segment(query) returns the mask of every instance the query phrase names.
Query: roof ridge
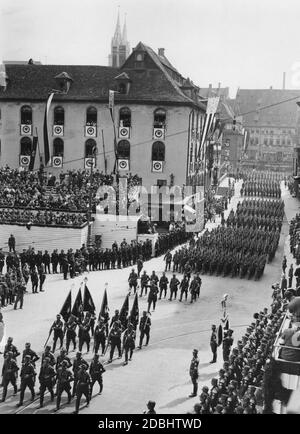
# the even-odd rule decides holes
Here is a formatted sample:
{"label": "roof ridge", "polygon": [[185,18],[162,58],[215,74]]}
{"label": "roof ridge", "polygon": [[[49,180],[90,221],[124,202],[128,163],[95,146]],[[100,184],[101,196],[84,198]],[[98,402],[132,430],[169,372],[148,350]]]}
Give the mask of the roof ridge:
{"label": "roof ridge", "polygon": [[165,69],[158,57],[152,48],[147,46],[144,44],[143,44],[146,50],[151,57],[154,61],[157,66],[161,69],[165,76],[174,88],[179,94],[179,95],[185,99],[190,102],[195,103],[195,101],[188,97],[183,93],[179,87]]}

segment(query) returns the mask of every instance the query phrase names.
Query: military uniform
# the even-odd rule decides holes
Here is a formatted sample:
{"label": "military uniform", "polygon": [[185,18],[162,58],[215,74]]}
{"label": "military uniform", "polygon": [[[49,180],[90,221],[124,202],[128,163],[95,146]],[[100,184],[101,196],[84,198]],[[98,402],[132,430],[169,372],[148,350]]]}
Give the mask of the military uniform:
{"label": "military uniform", "polygon": [[65,325],[66,337],[66,347],[67,352],[68,354],[70,345],[71,341],[73,345],[73,351],[77,350],[76,349],[76,328],[78,324],[75,318],[76,317],[70,317]]}
{"label": "military uniform", "polygon": [[43,365],[42,366],[39,374],[40,390],[40,407],[43,407],[44,397],[45,391],[48,390],[50,394],[52,402],[54,399],[53,383],[56,376],[56,373],[53,367],[48,363]]}
{"label": "military uniform", "polygon": [[11,383],[14,389],[14,395],[18,394],[17,393],[17,383],[16,385],[17,377],[17,373],[19,369],[16,362],[12,357],[12,352],[11,355],[6,357],[2,367],[3,389],[2,402],[4,402],[6,398],[8,386],[10,382]]}
{"label": "military uniform", "polygon": [[94,358],[91,362],[89,371],[91,378],[90,394],[92,397],[93,388],[95,383],[98,382],[100,388],[99,393],[100,394],[102,393],[103,389],[103,380],[102,375],[105,371],[105,369],[102,364],[98,359],[99,358]]}
{"label": "military uniform", "polygon": [[66,364],[62,364],[64,365],[60,367],[57,372],[57,397],[56,410],[59,410],[60,406],[62,393],[65,391],[67,393],[68,397],[68,403],[70,403],[72,398],[71,393],[71,387],[70,383],[73,379],[72,373],[66,368]]}
{"label": "military uniform", "polygon": [[106,342],[106,326],[102,320],[96,327],[95,329],[94,336],[94,352],[97,353],[98,353],[98,351],[101,344],[102,355],[104,354]]}
{"label": "military uniform", "polygon": [[129,360],[133,359],[132,358],[133,351],[135,347],[135,342],[136,334],[132,327],[129,326],[125,332],[124,331],[123,342],[123,347],[125,354],[125,360],[124,364],[125,366],[128,362],[128,353],[129,355]]}
{"label": "military uniform", "polygon": [[26,388],[28,387],[31,393],[32,399],[31,397],[32,401],[33,401],[35,397],[34,385],[36,373],[34,369],[34,367],[30,361],[30,356],[26,356],[26,360],[22,367],[20,375],[21,381],[20,401],[18,405],[18,406],[22,406],[23,405],[24,395]]}
{"label": "military uniform", "polygon": [[108,339],[110,343],[111,348],[110,353],[109,362],[112,362],[113,357],[115,349],[117,346],[119,357],[120,359],[122,355],[121,350],[121,330],[117,325],[115,326],[114,326],[110,332]]}
{"label": "military uniform", "polygon": [[167,291],[167,287],[169,282],[168,277],[163,274],[160,279],[159,284],[160,291],[159,295],[159,299],[163,298],[162,297],[163,291],[164,293],[164,298],[166,298]]}
{"label": "military uniform", "polygon": [[198,387],[198,379],[199,375],[198,371],[199,361],[198,356],[198,352],[199,351],[195,350],[193,352],[193,357],[191,361],[189,373],[193,384],[193,391],[191,395],[190,396],[192,397],[197,395]]}
{"label": "military uniform", "polygon": [[144,337],[145,335],[146,337],[146,343],[145,345],[147,346],[149,342],[150,336],[151,320],[147,314],[145,310],[143,313],[143,316],[141,317],[139,326],[140,334],[139,347],[137,348],[141,349]]}
{"label": "military uniform", "polygon": [[180,281],[174,276],[173,276],[170,282],[170,296],[169,300],[172,301],[173,295],[174,295],[175,300],[177,296],[178,286],[180,283]]}
{"label": "military uniform", "polygon": [[211,363],[215,363],[217,360],[217,339],[216,328],[212,328],[212,331],[210,341],[210,345],[213,356]]}
{"label": "military uniform", "polygon": [[52,331],[53,329],[54,334],[53,341],[53,345],[52,352],[54,353],[56,348],[56,344],[58,339],[60,340],[60,349],[63,345],[63,336],[64,338],[63,329],[63,323],[60,319],[60,315],[53,324],[51,328]]}
{"label": "military uniform", "polygon": [[77,379],[76,392],[76,396],[75,413],[79,412],[80,401],[83,394],[86,398],[86,404],[88,407],[90,400],[90,388],[91,380],[90,375],[86,371],[86,367],[83,365],[78,372]]}
{"label": "military uniform", "polygon": [[151,305],[153,304],[153,311],[155,310],[157,299],[157,295],[159,291],[157,285],[153,282],[152,284],[151,282],[148,298],[148,312],[150,312]]}

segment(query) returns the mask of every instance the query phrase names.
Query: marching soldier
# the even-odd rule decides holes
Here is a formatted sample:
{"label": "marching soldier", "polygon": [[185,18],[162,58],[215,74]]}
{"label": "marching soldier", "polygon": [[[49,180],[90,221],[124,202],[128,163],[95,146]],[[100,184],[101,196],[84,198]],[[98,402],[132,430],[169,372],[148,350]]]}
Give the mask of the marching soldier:
{"label": "marching soldier", "polygon": [[30,356],[30,360],[34,367],[35,367],[35,363],[39,360],[39,356],[31,349],[31,345],[30,343],[26,343],[25,346],[25,348],[23,352],[22,359],[22,364],[25,363],[25,359],[26,355],[28,355]]}
{"label": "marching soldier", "polygon": [[135,272],[135,271],[133,268],[130,274],[128,279],[129,285],[129,296],[130,294],[133,286],[134,290],[134,295],[136,292],[137,287],[138,281],[137,283],[138,276]]}
{"label": "marching soldier", "polygon": [[76,328],[78,324],[76,318],[73,314],[71,314],[68,320],[65,324],[66,340],[66,348],[67,354],[69,351],[70,344],[72,341],[73,347],[73,351],[77,350],[76,349]]}
{"label": "marching soldier", "polygon": [[116,322],[118,326],[121,329],[122,328],[120,319],[119,310],[115,310],[115,315],[112,317],[110,325],[110,328],[112,328],[113,324]]}
{"label": "marching soldier", "polygon": [[143,293],[144,289],[145,291],[145,295],[147,295],[147,286],[150,279],[150,278],[147,274],[145,269],[143,273],[141,276],[141,288],[140,297],[142,297]]}
{"label": "marching soldier", "polygon": [[293,276],[294,274],[293,264],[291,263],[288,273],[288,286],[289,288],[292,287]]}
{"label": "marching soldier", "polygon": [[91,319],[91,315],[88,311],[84,320],[82,324],[79,324],[79,350],[81,353],[84,342],[85,343],[87,347],[87,353],[89,352],[90,348],[90,335]]}
{"label": "marching soldier", "polygon": [[26,286],[21,282],[19,282],[16,286],[16,297],[14,305],[14,310],[18,309],[17,308],[17,304],[20,303],[20,309],[24,308],[23,307],[24,298],[24,294],[26,291]]}
{"label": "marching soldier", "polygon": [[187,299],[188,290],[189,282],[189,278],[186,276],[184,276],[180,284],[181,294],[180,292],[180,297],[179,301],[181,302],[183,297],[183,294],[185,294],[185,302]]}
{"label": "marching soldier", "polygon": [[151,320],[149,316],[150,314],[149,312],[143,311],[143,314],[140,320],[139,328],[140,332],[140,337],[138,349],[141,349],[144,337],[145,335],[146,337],[146,342],[145,346],[147,346],[149,342],[150,336],[150,334]]}
{"label": "marching soldier", "polygon": [[164,258],[165,262],[166,262],[165,271],[166,273],[166,271],[170,271],[172,259],[172,255],[170,251],[171,250],[168,250]]}
{"label": "marching soldier", "polygon": [[127,365],[128,363],[128,352],[129,354],[129,361],[131,361],[134,348],[135,348],[135,342],[136,334],[132,324],[130,322],[127,329],[124,333],[123,340],[123,348],[125,352],[125,360],[123,364],[123,365]]}
{"label": "marching soldier", "polygon": [[233,340],[232,336],[233,330],[229,329],[226,333],[226,331],[224,331],[224,336],[222,344],[223,350],[223,360],[224,362],[229,360],[229,357],[232,345],[233,345]]}
{"label": "marching soldier", "polygon": [[3,354],[5,358],[8,352],[12,352],[12,357],[15,361],[20,354],[20,353],[15,345],[13,345],[13,339],[14,338],[10,337],[7,339],[7,343],[5,346]]}
{"label": "marching soldier", "polygon": [[159,297],[159,301],[162,297],[162,293],[164,292],[164,298],[166,298],[167,290],[167,288],[169,281],[166,275],[165,276],[165,272],[164,271],[160,279],[159,284],[160,292]]}
{"label": "marching soldier", "polygon": [[[71,393],[71,387],[70,382],[74,379],[71,372],[67,367],[67,361],[63,361],[61,367],[58,368],[57,375],[57,398],[56,407],[55,411],[59,411],[60,407],[62,393],[65,391],[67,393],[68,397],[68,404],[70,403],[72,398]],[[74,395],[75,397],[75,392]]]}
{"label": "marching soldier", "polygon": [[67,368],[69,368],[73,365],[72,364],[70,360],[67,356],[67,352],[63,347],[60,352],[60,354],[57,358],[56,363],[56,372],[61,365],[62,367],[62,362],[65,361],[67,361]]}
{"label": "marching soldier", "polygon": [[[78,373],[81,365],[85,364],[87,368],[89,367],[88,363],[82,358],[82,356],[81,352],[77,352],[76,355],[76,357],[73,362],[73,367],[72,367],[74,379],[72,395],[73,398],[75,396],[78,379]],[[67,362],[65,362],[64,363],[67,367]]]}
{"label": "marching soldier", "polygon": [[35,267],[31,270],[30,278],[31,276],[32,288],[32,293],[37,293],[38,291],[38,284],[39,280],[38,278],[38,274]]}
{"label": "marching soldier", "polygon": [[103,356],[104,354],[106,342],[106,326],[103,320],[101,319],[100,319],[95,329],[94,336],[94,351],[97,355],[100,346],[101,344],[101,350]]}
{"label": "marching soldier", "polygon": [[20,375],[21,381],[20,401],[17,405],[18,407],[23,405],[24,396],[26,388],[28,387],[31,393],[31,398],[32,402],[35,398],[35,394],[34,387],[36,373],[34,369],[34,367],[31,362],[31,358],[30,354],[25,356],[25,361],[22,367]]}
{"label": "marching soldier", "polygon": [[91,378],[90,395],[92,398],[93,388],[95,383],[98,382],[100,388],[99,391],[98,395],[102,395],[101,394],[103,390],[103,381],[102,374],[106,371],[102,364],[99,360],[99,355],[95,354],[91,362],[89,371]]}
{"label": "marching soldier", "polygon": [[86,398],[86,404],[87,408],[89,406],[90,398],[90,389],[91,379],[89,374],[87,371],[87,366],[84,364],[82,364],[79,369],[77,377],[76,394],[76,401],[74,414],[78,414],[80,405],[80,401],[83,393]]}
{"label": "marching soldier", "polygon": [[50,330],[54,332],[53,341],[52,353],[55,353],[56,345],[58,338],[60,341],[60,349],[63,345],[63,340],[64,336],[63,331],[63,323],[61,320],[61,316],[59,313],[56,317],[56,322],[55,320]]}
{"label": "marching soldier", "polygon": [[154,281],[151,281],[149,293],[148,298],[148,312],[150,312],[151,305],[153,302],[153,311],[155,311],[156,304],[157,300],[157,295],[159,291],[157,286],[155,282],[154,284]]}
{"label": "marching soldier", "polygon": [[156,285],[158,284],[159,280],[158,276],[155,273],[155,271],[152,271],[152,273],[150,277],[150,283],[154,283]]}
{"label": "marching soldier", "polygon": [[49,350],[51,350],[51,348],[50,346],[46,346],[41,358],[41,364],[43,365],[45,358],[49,358],[49,362],[51,366],[54,366],[56,363],[55,357],[53,353]]}
{"label": "marching soldier", "polygon": [[198,354],[198,350],[194,349],[193,351],[193,355],[190,366],[190,372],[189,370],[190,375],[193,385],[193,392],[188,396],[193,397],[197,396],[198,386],[198,375],[199,377],[198,369],[199,363]]}
{"label": "marching soldier", "polygon": [[50,358],[46,357],[43,362],[39,375],[40,389],[40,408],[44,407],[43,406],[44,398],[45,391],[48,390],[50,394],[52,403],[54,400],[54,392],[53,390],[54,380],[56,376],[56,373],[53,367],[50,363]]}
{"label": "marching soldier", "polygon": [[213,324],[211,329],[212,331],[210,341],[210,345],[213,356],[213,358],[211,362],[209,363],[216,363],[217,359],[217,339],[216,326],[214,325]]}
{"label": "marching soldier", "polygon": [[13,357],[13,352],[9,351],[6,356],[2,369],[3,387],[2,403],[3,402],[4,402],[6,398],[8,386],[10,382],[11,383],[14,389],[14,397],[17,393],[17,386],[16,382],[17,378],[17,373],[19,369],[16,362]]}
{"label": "marching soldier", "polygon": [[138,273],[138,277],[140,277],[141,270],[143,269],[143,261],[141,256],[140,256],[137,261],[137,267]]}
{"label": "marching soldier", "polygon": [[109,341],[111,347],[110,352],[108,363],[111,363],[112,361],[115,349],[117,346],[119,357],[118,355],[119,360],[122,356],[121,349],[121,329],[119,326],[118,322],[115,321],[108,337],[108,343]]}
{"label": "marching soldier", "polygon": [[170,296],[169,301],[173,301],[172,300],[174,294],[174,299],[176,300],[177,295],[178,287],[180,283],[181,282],[177,279],[175,274],[173,274],[173,276],[170,282]]}

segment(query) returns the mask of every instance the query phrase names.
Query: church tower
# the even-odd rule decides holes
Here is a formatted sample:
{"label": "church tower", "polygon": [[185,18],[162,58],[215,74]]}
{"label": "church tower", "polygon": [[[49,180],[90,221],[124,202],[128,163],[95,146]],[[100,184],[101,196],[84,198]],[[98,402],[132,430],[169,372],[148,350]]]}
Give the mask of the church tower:
{"label": "church tower", "polygon": [[130,47],[129,43],[127,39],[127,33],[126,16],[125,19],[123,28],[123,32],[121,34],[121,28],[119,14],[119,10],[118,12],[117,23],[114,35],[112,39],[111,46],[111,53],[109,56],[109,66],[116,67],[121,67],[129,55],[130,53]]}

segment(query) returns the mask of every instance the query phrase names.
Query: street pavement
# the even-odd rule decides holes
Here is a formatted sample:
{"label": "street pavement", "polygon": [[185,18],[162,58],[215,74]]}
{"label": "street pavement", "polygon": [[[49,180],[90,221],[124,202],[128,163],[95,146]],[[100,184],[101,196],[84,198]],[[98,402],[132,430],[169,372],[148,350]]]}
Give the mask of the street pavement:
{"label": "street pavement", "polygon": [[[193,406],[200,399],[187,397],[193,391],[189,375],[189,367],[193,348],[199,349],[199,394],[203,385],[210,385],[211,379],[216,376],[223,363],[221,347],[218,351],[218,359],[216,364],[209,364],[211,355],[209,343],[211,324],[219,325],[222,314],[221,300],[224,293],[229,294],[227,308],[235,342],[242,336],[246,328],[252,321],[253,313],[270,306],[272,290],[271,285],[280,278],[282,256],[289,253],[288,222],[299,209],[298,201],[290,196],[287,190],[283,187],[283,198],[285,202],[287,218],[284,222],[279,245],[275,258],[271,264],[267,264],[264,274],[259,281],[235,278],[203,275],[200,298],[196,303],[162,300],[158,301],[156,310],[151,317],[152,323],[150,345],[134,352],[132,360],[127,366],[122,366],[123,360],[115,360],[112,364],[105,366],[103,394],[93,398],[88,408],[83,407],[79,413],[112,413],[127,414],[142,413],[149,399],[156,401],[156,413],[185,413],[192,410]],[[40,355],[49,332],[50,327],[71,288],[73,302],[84,276],[88,278],[87,285],[95,302],[98,314],[103,296],[105,283],[108,282],[108,300],[111,317],[116,309],[120,309],[128,290],[128,277],[132,266],[125,269],[86,273],[72,280],[64,281],[61,275],[51,275],[47,277],[44,293],[26,295],[23,310],[14,311],[11,306],[2,310],[6,327],[6,336],[14,336],[14,344],[22,351],[26,341],[31,342],[33,349]],[[44,409],[38,409],[38,401],[20,409],[20,413],[53,413],[55,406],[46,395]],[[155,270],[159,277],[164,270],[163,257],[150,259],[143,267],[150,273]],[[12,397],[10,389],[7,402],[0,404],[0,413],[16,413],[17,397]],[[225,216],[238,204],[240,183],[237,183],[234,197],[229,206]],[[67,397],[63,394],[61,413],[71,413],[74,409],[74,401],[69,405],[65,405]],[[147,298],[139,297],[140,314],[147,306]],[[220,218],[214,223],[208,223],[207,227],[211,228],[220,223]],[[91,361],[91,353],[82,355],[86,360]],[[288,255],[288,266],[293,258]],[[130,298],[130,309],[133,301],[133,294]],[[30,399],[27,391],[24,399]],[[96,384],[93,392],[98,393]],[[108,354],[103,359],[104,363],[108,358]],[[75,352],[68,355],[74,357]]]}

